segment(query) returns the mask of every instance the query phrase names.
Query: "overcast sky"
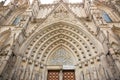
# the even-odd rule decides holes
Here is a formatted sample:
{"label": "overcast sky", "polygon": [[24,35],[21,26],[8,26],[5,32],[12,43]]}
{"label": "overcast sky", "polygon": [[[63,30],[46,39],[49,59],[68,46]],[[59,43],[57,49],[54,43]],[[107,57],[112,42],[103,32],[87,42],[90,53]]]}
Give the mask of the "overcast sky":
{"label": "overcast sky", "polygon": [[[55,0],[39,0],[42,1],[40,2],[44,4],[47,3],[51,3]],[[68,0],[71,2],[81,2],[83,0]],[[10,2],[10,0],[7,0],[6,3],[6,4]],[[3,1],[5,0],[0,0],[0,2]],[[32,0],[29,1],[32,2]]]}

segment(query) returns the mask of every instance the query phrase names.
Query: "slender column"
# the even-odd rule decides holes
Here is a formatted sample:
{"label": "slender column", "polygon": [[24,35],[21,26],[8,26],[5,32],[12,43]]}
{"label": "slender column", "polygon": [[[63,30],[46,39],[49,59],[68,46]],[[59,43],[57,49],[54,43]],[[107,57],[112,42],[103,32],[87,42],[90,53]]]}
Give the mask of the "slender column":
{"label": "slender column", "polygon": [[114,60],[116,65],[119,70],[120,73],[120,63],[115,54],[114,50],[111,48],[109,50],[112,56],[113,60]]}
{"label": "slender column", "polygon": [[63,75],[62,70],[60,70],[59,79],[59,80],[63,80]]}
{"label": "slender column", "polygon": [[118,69],[112,56],[110,52],[109,53],[107,56],[107,59],[109,66],[110,69],[114,79],[119,79],[119,74],[120,74]]}
{"label": "slender column", "polygon": [[98,75],[100,80],[106,80],[104,69],[102,65],[99,65],[98,70]]}
{"label": "slender column", "polygon": [[86,76],[86,78],[85,76],[86,80],[91,80],[90,75],[89,67],[88,70],[87,68],[85,72]]}
{"label": "slender column", "polygon": [[80,71],[80,80],[84,80],[84,75],[83,71]]}
{"label": "slender column", "polygon": [[112,79],[115,77],[113,75],[110,68],[109,63],[107,60],[106,55],[103,54],[101,57],[102,63],[101,61],[105,74],[105,75],[108,80],[109,78]]}

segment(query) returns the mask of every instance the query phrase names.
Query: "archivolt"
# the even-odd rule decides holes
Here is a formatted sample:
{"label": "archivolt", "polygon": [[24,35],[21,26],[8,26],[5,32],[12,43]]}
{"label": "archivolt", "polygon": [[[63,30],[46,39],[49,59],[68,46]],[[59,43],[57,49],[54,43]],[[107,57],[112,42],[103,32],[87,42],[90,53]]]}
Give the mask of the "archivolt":
{"label": "archivolt", "polygon": [[103,47],[100,47],[99,50],[97,46],[101,46],[102,45],[90,34],[88,34],[88,32],[84,30],[83,32],[79,27],[73,25],[62,23],[55,23],[57,24],[50,25],[40,30],[34,34],[34,38],[33,36],[32,38],[27,40],[23,46],[25,46],[27,43],[26,51],[24,55],[30,57],[28,58],[33,59],[41,62],[46,63],[46,59],[48,58],[48,54],[49,56],[51,51],[52,50],[58,46],[56,45],[62,45],[60,46],[64,45],[70,48],[75,54],[75,55],[79,57],[78,60],[82,59],[83,60],[91,58],[92,56],[96,56],[97,54],[95,53],[99,53],[104,52],[102,48]]}
{"label": "archivolt", "polygon": [[68,41],[61,39],[62,40],[57,40],[54,42],[50,44],[52,45],[49,45],[46,49],[45,51],[44,49],[44,51],[41,57],[42,57],[41,62],[44,62],[42,63],[46,64],[49,57],[54,50],[56,50],[56,48],[61,47],[68,48],[66,49],[70,50],[71,53],[73,53],[74,58],[76,62],[80,59],[80,54],[77,52],[79,52],[76,48],[76,47],[72,45],[73,44],[68,42]]}

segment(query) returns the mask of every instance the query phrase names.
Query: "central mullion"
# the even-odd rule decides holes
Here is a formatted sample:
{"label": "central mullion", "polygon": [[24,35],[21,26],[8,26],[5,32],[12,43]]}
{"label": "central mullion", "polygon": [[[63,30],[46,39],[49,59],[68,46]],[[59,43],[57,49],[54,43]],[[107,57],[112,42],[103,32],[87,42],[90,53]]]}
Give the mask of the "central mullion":
{"label": "central mullion", "polygon": [[59,78],[60,76],[59,80],[63,80],[63,73],[61,69],[60,71],[60,73]]}

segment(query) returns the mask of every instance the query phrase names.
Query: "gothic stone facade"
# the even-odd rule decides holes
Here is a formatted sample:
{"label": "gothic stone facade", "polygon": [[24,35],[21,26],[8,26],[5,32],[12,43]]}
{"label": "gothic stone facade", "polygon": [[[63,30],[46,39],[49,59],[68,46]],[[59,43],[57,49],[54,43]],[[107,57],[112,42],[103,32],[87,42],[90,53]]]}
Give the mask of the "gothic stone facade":
{"label": "gothic stone facade", "polygon": [[97,0],[85,0],[81,3],[70,3],[66,0],[57,0],[53,2],[55,3],[49,4],[41,4],[41,2],[37,0],[33,0],[31,5],[28,0],[12,0],[7,6],[3,6],[4,2],[0,2],[0,80],[120,80],[120,0],[107,0],[102,2]]}

